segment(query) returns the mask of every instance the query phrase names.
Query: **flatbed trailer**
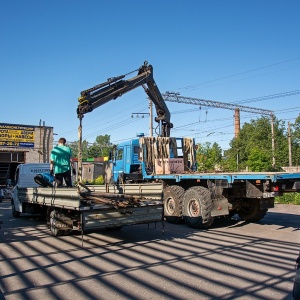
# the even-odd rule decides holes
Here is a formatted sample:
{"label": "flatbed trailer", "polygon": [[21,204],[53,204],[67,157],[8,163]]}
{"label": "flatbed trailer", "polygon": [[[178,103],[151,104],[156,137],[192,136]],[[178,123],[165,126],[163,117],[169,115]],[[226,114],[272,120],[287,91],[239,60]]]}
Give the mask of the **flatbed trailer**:
{"label": "flatbed trailer", "polygon": [[147,179],[151,180],[156,179],[175,180],[178,182],[184,180],[192,180],[190,179],[199,180],[203,179],[208,180],[212,179],[215,180],[226,180],[230,185],[236,181],[241,180],[269,180],[273,182],[283,183],[284,181],[287,185],[291,181],[294,185],[295,180],[300,180],[300,173],[275,172],[237,172],[235,173],[192,173],[180,174],[156,175],[151,175],[145,174],[143,179]]}

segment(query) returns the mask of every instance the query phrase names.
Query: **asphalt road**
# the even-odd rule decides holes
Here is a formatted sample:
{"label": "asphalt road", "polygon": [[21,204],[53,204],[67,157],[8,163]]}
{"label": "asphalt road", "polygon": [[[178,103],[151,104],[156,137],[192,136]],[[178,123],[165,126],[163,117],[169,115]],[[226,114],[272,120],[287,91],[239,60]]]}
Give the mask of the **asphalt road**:
{"label": "asphalt road", "polygon": [[76,233],[71,235],[57,238],[50,236],[49,230],[43,220],[27,216],[15,219],[11,216],[9,201],[4,201],[0,206],[0,218],[3,223],[0,230],[0,287],[3,299],[73,299],[202,299],[292,299],[291,293],[295,271],[295,260],[300,249],[300,206],[286,205],[278,205],[269,211],[263,220],[255,224],[242,222],[238,218],[217,220],[210,230],[195,230],[183,225],[165,223],[164,230],[162,224],[138,225],[123,228],[119,231],[111,231],[93,232],[82,236]]}

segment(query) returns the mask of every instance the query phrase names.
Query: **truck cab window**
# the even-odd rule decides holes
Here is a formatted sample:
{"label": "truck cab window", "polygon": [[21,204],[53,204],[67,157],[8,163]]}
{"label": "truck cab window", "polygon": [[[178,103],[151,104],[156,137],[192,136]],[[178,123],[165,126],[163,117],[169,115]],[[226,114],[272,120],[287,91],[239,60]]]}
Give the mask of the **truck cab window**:
{"label": "truck cab window", "polygon": [[122,160],[123,158],[123,148],[119,148],[117,152],[117,160]]}

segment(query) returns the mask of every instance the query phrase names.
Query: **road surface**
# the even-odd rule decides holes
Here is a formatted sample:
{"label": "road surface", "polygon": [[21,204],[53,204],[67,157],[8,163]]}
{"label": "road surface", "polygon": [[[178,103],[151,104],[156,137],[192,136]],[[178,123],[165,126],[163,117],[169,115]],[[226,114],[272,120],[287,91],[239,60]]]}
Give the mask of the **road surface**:
{"label": "road surface", "polygon": [[4,200],[0,205],[0,218],[3,223],[0,230],[0,273],[1,277],[0,286],[3,299],[11,300],[16,299],[114,299],[179,299],[292,299],[291,293],[295,271],[295,261],[300,248],[300,206],[277,204],[274,209],[270,209],[265,218],[256,224],[245,223],[236,216],[231,219],[221,219],[216,221],[210,230],[195,230],[183,225],[164,223],[145,225],[137,225],[125,227],[118,231],[91,232],[82,236],[78,233],[57,238],[52,237],[44,221],[38,218],[24,215],[17,219],[11,216],[9,200]]}

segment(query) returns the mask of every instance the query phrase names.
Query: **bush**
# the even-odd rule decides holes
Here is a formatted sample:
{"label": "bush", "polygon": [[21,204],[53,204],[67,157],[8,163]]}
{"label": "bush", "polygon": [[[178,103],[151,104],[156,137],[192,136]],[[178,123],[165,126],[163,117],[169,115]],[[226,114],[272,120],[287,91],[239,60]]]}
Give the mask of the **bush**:
{"label": "bush", "polygon": [[279,197],[275,197],[275,202],[283,204],[289,204],[300,205],[300,194],[298,193],[287,193],[289,194],[284,194],[284,195]]}
{"label": "bush", "polygon": [[93,180],[90,184],[95,185],[103,185],[104,183],[104,179],[103,175],[101,175],[99,176]]}
{"label": "bush", "polygon": [[[103,185],[104,183],[104,179],[103,175],[101,175],[91,181],[87,180],[88,179],[83,179],[82,182],[83,184],[88,185]],[[74,181],[74,186],[77,185],[78,182],[76,181]]]}

